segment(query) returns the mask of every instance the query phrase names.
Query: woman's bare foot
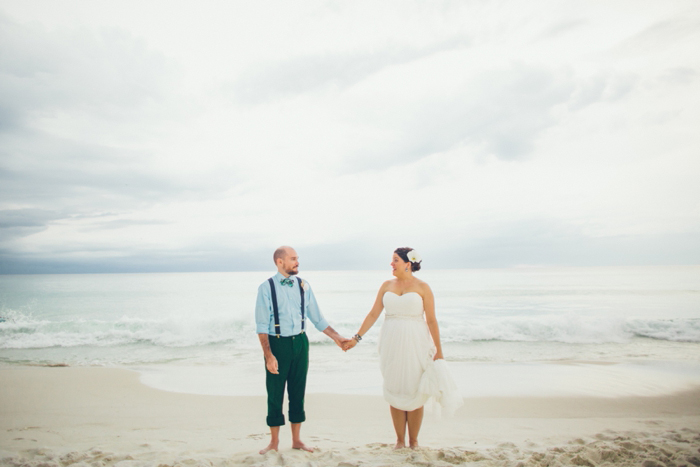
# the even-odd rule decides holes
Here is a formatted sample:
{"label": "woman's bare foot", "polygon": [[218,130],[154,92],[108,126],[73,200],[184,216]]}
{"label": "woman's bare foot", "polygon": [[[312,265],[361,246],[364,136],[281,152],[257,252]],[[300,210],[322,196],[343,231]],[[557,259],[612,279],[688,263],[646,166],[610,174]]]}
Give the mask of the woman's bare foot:
{"label": "woman's bare foot", "polygon": [[292,448],[294,449],[301,450],[309,452],[314,452],[314,448],[309,447],[304,444],[304,443],[300,441],[298,442],[293,443]]}
{"label": "woman's bare foot", "polygon": [[409,445],[411,449],[419,449],[419,446],[417,441],[413,442],[410,442]]}
{"label": "woman's bare foot", "polygon": [[394,450],[402,449],[406,447],[404,442],[400,441],[397,441],[396,446],[395,444]]}
{"label": "woman's bare foot", "polygon": [[272,450],[277,451],[278,449],[278,443],[274,442],[271,442],[267,447],[259,451],[259,454],[263,455],[267,453],[268,451]]}

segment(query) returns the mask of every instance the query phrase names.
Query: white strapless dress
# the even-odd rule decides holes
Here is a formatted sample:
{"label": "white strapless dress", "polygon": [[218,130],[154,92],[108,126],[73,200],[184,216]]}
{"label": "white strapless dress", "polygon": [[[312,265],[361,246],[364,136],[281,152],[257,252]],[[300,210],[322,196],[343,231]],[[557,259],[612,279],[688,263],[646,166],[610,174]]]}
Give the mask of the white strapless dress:
{"label": "white strapless dress", "polygon": [[462,398],[444,360],[432,361],[436,351],[425,318],[422,296],[414,291],[400,295],[390,292],[384,292],[383,303],[386,314],[381,330],[379,343],[380,365],[384,381],[383,388],[385,400],[392,406],[401,410],[412,411],[425,405],[432,397],[447,415],[451,414],[462,405]]}

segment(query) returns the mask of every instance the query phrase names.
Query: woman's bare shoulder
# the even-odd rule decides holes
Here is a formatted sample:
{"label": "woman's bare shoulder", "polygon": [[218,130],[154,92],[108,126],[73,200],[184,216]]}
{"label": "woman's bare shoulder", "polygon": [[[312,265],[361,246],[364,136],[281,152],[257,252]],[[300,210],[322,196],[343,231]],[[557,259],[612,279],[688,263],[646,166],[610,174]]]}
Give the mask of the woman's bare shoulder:
{"label": "woman's bare shoulder", "polygon": [[423,292],[431,292],[431,289],[427,282],[424,281],[420,279],[416,278],[418,288]]}

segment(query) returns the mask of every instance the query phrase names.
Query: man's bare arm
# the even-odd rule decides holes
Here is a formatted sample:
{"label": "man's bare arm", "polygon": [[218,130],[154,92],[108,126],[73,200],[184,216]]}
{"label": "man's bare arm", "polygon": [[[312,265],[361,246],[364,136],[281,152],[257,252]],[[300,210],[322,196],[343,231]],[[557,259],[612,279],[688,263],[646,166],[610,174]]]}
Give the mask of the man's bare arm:
{"label": "man's bare arm", "polygon": [[269,342],[269,334],[258,333],[259,338],[263,351],[267,369],[270,373],[274,374],[278,374],[278,364],[277,360],[273,354],[272,354]]}
{"label": "man's bare arm", "polygon": [[324,329],[323,333],[330,337],[342,350],[343,348],[343,344],[348,341],[350,340],[339,335],[331,326],[329,326],[325,329]]}

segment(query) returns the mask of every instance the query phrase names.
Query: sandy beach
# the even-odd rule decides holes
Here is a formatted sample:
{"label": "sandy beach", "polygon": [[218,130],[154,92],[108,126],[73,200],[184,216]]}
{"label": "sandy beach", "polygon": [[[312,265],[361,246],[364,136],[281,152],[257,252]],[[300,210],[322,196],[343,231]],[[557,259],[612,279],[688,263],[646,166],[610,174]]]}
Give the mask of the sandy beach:
{"label": "sandy beach", "polygon": [[140,383],[138,372],[112,368],[93,368],[0,367],[0,465],[7,466],[125,466],[265,465],[313,466],[460,465],[521,465],[525,466],[570,465],[589,466],[606,465],[665,466],[700,465],[700,389],[658,397],[594,398],[468,398],[454,418],[441,420],[428,414],[420,438],[422,449],[393,451],[393,433],[387,407],[381,397],[322,394],[307,395],[307,418],[302,433],[306,442],[317,448],[313,454],[292,450],[288,428],[284,427],[280,451],[261,456],[256,452],[267,443],[264,397],[205,396],[173,393],[150,388]]}

